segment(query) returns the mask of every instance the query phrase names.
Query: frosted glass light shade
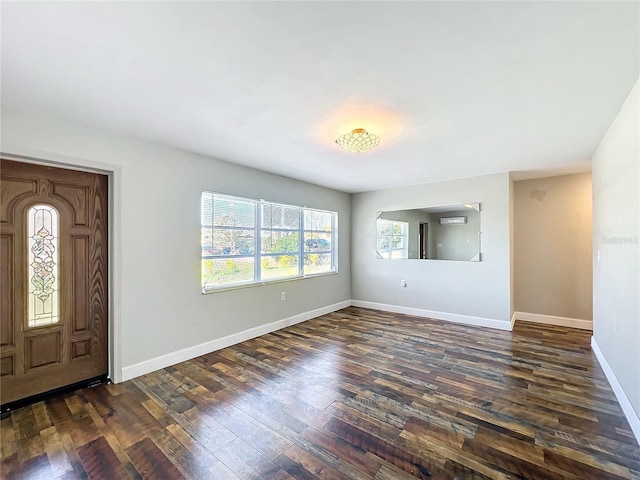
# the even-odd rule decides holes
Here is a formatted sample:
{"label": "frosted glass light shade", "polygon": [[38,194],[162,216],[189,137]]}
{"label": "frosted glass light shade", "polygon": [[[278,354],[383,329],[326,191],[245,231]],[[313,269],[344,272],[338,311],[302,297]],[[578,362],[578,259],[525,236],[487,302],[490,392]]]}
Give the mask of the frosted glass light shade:
{"label": "frosted glass light shade", "polygon": [[336,141],[336,143],[346,150],[353,153],[364,153],[371,150],[379,144],[380,140],[380,136],[367,132],[364,128],[353,129],[350,133],[340,136]]}

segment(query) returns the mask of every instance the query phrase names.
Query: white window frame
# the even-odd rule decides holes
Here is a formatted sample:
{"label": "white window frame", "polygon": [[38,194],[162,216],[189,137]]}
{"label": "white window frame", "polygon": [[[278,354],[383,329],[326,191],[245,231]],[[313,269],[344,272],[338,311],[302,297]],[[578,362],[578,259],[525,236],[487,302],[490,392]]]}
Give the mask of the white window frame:
{"label": "white window frame", "polygon": [[[209,191],[203,191],[201,195],[200,213],[201,217],[201,243],[203,229],[210,228],[213,233],[217,229],[251,229],[246,227],[226,227],[214,225],[213,210],[211,216],[211,223],[204,223],[204,199],[206,195],[212,196],[212,209],[216,199],[244,202],[253,204],[254,212],[254,234],[253,253],[239,253],[209,252],[205,254],[205,246],[201,245],[201,287],[204,294],[245,287],[307,278],[338,273],[338,212],[334,211],[300,206],[249,198]],[[254,279],[250,281],[213,285],[205,283],[203,269],[203,261],[211,259],[229,259],[232,258],[254,258]],[[284,207],[298,209],[299,217],[298,229],[288,228],[270,228],[262,225],[263,205]],[[294,252],[279,252],[262,253],[262,235],[263,231],[277,231],[298,232],[298,250]],[[296,275],[271,278],[262,278],[262,258],[287,255],[298,255],[298,266]],[[331,215],[331,232],[306,229],[304,223],[305,211],[315,211]],[[305,273],[305,256],[314,253],[330,255],[330,270],[321,272]],[[330,244],[328,249],[322,249],[317,252],[309,250],[305,245],[305,234],[311,231],[330,235]]]}

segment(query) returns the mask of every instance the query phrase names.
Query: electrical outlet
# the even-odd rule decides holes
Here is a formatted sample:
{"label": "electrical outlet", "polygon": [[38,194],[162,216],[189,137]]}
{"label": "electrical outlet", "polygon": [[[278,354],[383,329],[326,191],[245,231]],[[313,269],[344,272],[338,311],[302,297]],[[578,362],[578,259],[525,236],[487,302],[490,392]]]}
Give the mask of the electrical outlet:
{"label": "electrical outlet", "polygon": [[280,295],[281,301],[285,301],[286,299],[286,292],[282,291],[284,292],[281,292],[281,297]]}
{"label": "electrical outlet", "polygon": [[405,281],[404,279],[400,281],[400,283],[401,287],[405,287],[407,286],[406,279]]}

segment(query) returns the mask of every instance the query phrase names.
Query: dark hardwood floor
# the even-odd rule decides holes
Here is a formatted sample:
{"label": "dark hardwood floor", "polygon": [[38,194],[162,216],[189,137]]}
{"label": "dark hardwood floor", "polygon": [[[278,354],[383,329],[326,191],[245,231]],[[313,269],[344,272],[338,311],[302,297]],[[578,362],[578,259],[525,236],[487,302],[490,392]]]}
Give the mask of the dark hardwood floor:
{"label": "dark hardwood floor", "polygon": [[371,479],[382,480],[416,478],[457,479],[640,479],[640,449],[589,346],[591,332],[519,322],[511,333],[352,307],[227,348],[117,385],[102,385],[18,410],[2,421],[2,479],[275,479]]}

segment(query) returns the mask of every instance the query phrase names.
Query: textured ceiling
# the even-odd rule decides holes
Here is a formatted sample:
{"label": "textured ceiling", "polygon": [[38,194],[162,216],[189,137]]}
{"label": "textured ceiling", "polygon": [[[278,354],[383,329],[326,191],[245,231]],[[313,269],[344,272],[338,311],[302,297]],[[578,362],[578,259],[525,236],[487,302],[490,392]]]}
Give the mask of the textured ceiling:
{"label": "textured ceiling", "polygon": [[[639,2],[40,2],[2,2],[2,7],[2,103],[128,134],[206,155],[350,192],[370,190],[506,171],[577,171],[588,169],[590,158],[639,75]],[[381,135],[381,146],[367,154],[355,155],[341,151],[334,138],[359,126]]]}

